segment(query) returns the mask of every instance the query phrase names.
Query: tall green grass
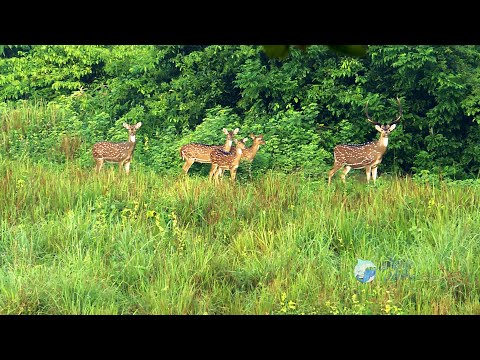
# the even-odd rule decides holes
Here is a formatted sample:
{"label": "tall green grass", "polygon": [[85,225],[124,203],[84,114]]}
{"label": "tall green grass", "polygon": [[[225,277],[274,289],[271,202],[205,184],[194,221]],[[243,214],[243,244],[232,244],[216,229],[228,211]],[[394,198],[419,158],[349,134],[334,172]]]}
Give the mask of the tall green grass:
{"label": "tall green grass", "polygon": [[[407,178],[380,177],[375,185],[365,183],[364,174],[350,175],[345,186],[336,177],[329,188],[325,179],[306,179],[299,174],[287,175],[270,171],[251,180],[240,167],[238,181],[232,185],[226,177],[217,188],[204,176],[179,176],[161,176],[146,168],[133,165],[130,175],[120,174],[117,166],[106,166],[99,174],[71,162],[64,165],[52,165],[5,159],[0,159],[0,313],[5,314],[480,314],[480,270],[480,185],[479,181],[424,183]],[[354,279],[353,270],[358,258],[370,260],[377,265],[377,275],[371,283],[364,284]],[[402,274],[392,273],[395,262],[405,267]]]}

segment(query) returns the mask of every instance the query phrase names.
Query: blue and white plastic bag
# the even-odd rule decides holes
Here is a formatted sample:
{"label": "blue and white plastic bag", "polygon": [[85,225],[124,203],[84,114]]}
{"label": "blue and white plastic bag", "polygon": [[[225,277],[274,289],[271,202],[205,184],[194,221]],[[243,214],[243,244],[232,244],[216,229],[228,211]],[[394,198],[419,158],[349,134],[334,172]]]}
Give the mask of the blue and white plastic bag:
{"label": "blue and white plastic bag", "polygon": [[370,261],[366,260],[358,259],[358,262],[354,269],[354,274],[357,280],[358,280],[363,283],[371,282],[374,278],[376,273],[376,266]]}

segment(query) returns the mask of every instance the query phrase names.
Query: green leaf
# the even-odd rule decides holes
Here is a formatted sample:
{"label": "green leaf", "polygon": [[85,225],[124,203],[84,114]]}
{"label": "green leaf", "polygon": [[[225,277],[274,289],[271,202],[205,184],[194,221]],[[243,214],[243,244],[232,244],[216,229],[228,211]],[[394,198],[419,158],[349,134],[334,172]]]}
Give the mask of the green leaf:
{"label": "green leaf", "polygon": [[338,53],[343,55],[347,55],[357,57],[362,57],[366,55],[366,50],[367,52],[368,46],[366,45],[328,45],[329,48]]}
{"label": "green leaf", "polygon": [[263,45],[263,48],[266,55],[270,58],[277,58],[281,60],[282,60],[288,55],[289,51],[289,45]]}

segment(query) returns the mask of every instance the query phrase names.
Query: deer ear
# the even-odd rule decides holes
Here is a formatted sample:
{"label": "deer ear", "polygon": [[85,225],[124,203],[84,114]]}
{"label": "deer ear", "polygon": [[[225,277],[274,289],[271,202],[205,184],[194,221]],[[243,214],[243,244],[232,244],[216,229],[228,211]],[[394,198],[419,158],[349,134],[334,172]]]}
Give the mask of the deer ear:
{"label": "deer ear", "polygon": [[222,130],[224,134],[228,135],[228,130],[226,128],[222,128],[224,129]]}
{"label": "deer ear", "polygon": [[232,132],[235,134],[237,134],[239,132],[239,128],[237,128]]}
{"label": "deer ear", "polygon": [[389,129],[391,131],[395,129],[396,128],[396,124],[392,124]]}
{"label": "deer ear", "polygon": [[381,127],[379,125],[375,125],[375,129],[380,132],[382,131]]}
{"label": "deer ear", "polygon": [[136,129],[137,129],[141,127],[142,126],[142,122],[139,122],[135,125]]}
{"label": "deer ear", "polygon": [[238,140],[237,139],[233,139],[236,145],[238,142]]}
{"label": "deer ear", "polygon": [[244,138],[243,141],[243,143],[246,143],[248,139],[249,138]]}
{"label": "deer ear", "polygon": [[250,133],[250,136],[249,134],[250,138],[255,139],[255,135],[252,133]]}
{"label": "deer ear", "polygon": [[123,128],[124,126],[127,130],[129,127],[129,126],[125,121],[123,124]]}

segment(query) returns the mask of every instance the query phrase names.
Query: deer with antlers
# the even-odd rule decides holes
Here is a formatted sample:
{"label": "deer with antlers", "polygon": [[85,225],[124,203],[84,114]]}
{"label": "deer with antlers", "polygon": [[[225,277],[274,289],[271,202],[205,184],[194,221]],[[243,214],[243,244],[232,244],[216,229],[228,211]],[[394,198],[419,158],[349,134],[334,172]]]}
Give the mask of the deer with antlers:
{"label": "deer with antlers", "polygon": [[136,144],[136,131],[141,127],[142,123],[140,122],[134,125],[130,125],[124,122],[123,125],[128,131],[129,137],[127,142],[116,142],[118,143],[104,141],[94,144],[92,150],[92,154],[96,164],[96,172],[98,173],[101,169],[105,161],[110,162],[115,162],[119,164],[119,169],[121,170],[124,165],[127,176],[129,174],[130,164]]}
{"label": "deer with antlers", "polygon": [[375,129],[381,134],[378,140],[361,144],[344,144],[335,146],[334,151],[334,163],[333,167],[329,172],[328,184],[330,185],[332,176],[341,168],[344,167],[341,177],[344,184],[345,182],[345,176],[352,168],[357,169],[366,168],[367,184],[372,176],[374,183],[377,177],[377,167],[381,162],[383,156],[387,150],[389,134],[396,128],[402,117],[402,108],[399,97],[396,97],[399,108],[399,116],[389,124],[384,125],[373,120],[368,114],[368,100],[366,104],[365,111],[367,120],[375,125]]}
{"label": "deer with antlers", "polygon": [[187,144],[182,146],[180,150],[180,154],[185,163],[182,167],[186,175],[189,169],[194,162],[205,163],[211,163],[210,154],[213,150],[218,149],[222,149],[226,152],[229,152],[231,149],[234,137],[239,131],[239,128],[234,129],[233,131],[229,131],[225,128],[223,128],[223,132],[226,136],[226,141],[224,145],[209,145],[197,143],[193,143]]}

